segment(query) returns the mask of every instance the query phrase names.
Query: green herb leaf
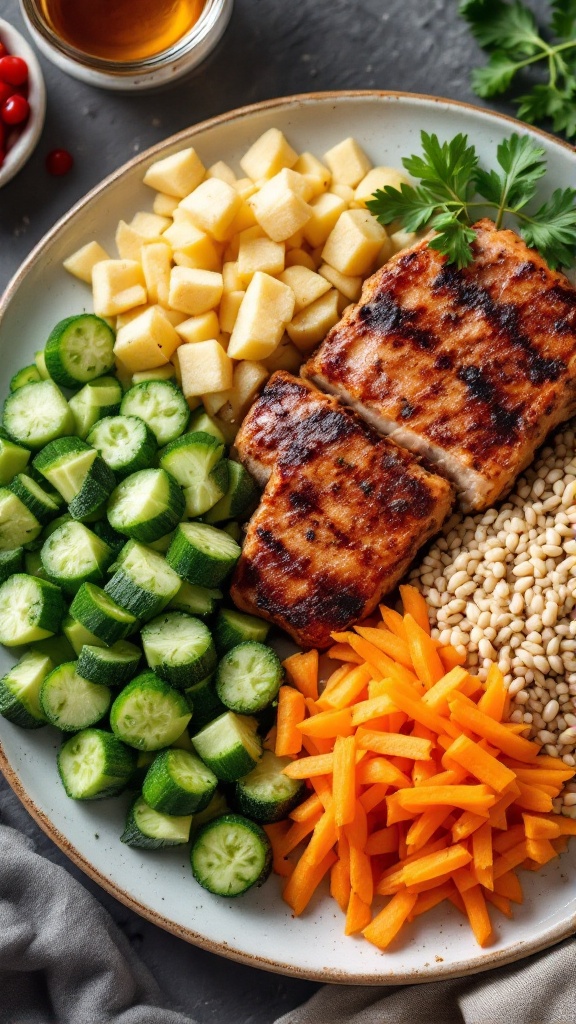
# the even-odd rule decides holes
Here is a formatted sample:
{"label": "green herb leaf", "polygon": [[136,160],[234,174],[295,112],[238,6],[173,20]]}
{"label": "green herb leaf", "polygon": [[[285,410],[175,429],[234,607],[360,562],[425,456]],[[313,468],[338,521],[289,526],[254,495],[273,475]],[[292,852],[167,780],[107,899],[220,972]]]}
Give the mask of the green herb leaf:
{"label": "green herb leaf", "polygon": [[474,230],[462,222],[457,220],[449,213],[443,213],[434,218],[430,226],[437,232],[428,243],[430,248],[438,251],[447,257],[449,263],[455,263],[460,270],[471,263],[473,259],[472,244],[476,236]]}
{"label": "green herb leaf", "polygon": [[549,200],[545,203],[531,216],[524,215],[520,231],[527,244],[537,249],[553,269],[571,264],[576,253],[576,190],[571,188],[555,190]]}
{"label": "green herb leaf", "polygon": [[389,186],[375,192],[373,198],[366,202],[366,206],[382,224],[386,225],[397,219],[401,219],[404,229],[408,231],[418,231],[428,223],[436,211],[438,204],[436,199],[423,189],[403,184],[399,190]]}
{"label": "green herb leaf", "polygon": [[450,141],[441,143],[436,135],[430,135],[423,131],[421,137],[423,154],[407,157],[403,162],[407,170],[421,180],[418,186],[404,184],[398,189],[389,186],[377,191],[367,203],[368,208],[383,225],[399,220],[405,230],[413,232],[428,228],[436,232],[428,244],[462,269],[473,260],[474,223],[481,207],[492,211],[496,225],[500,227],[505,216],[515,218],[518,228],[528,244],[537,248],[552,267],[570,265],[576,252],[576,189],[557,189],[550,199],[532,214],[524,209],[536,195],[538,184],[546,172],[545,149],[528,137],[514,134],[500,143],[497,149],[498,168],[487,169],[479,166],[475,148],[469,144],[466,136],[459,134]]}
{"label": "green herb leaf", "polygon": [[540,31],[533,11],[519,0],[461,0],[459,10],[479,44],[489,55],[488,63],[483,67],[473,70],[471,80],[474,91],[484,99],[504,93],[515,83],[518,74],[537,66],[546,76],[546,81],[535,81],[527,93],[516,99],[519,117],[532,123],[550,120],[555,131],[562,132],[569,138],[576,136],[576,0],[552,0],[550,23]]}
{"label": "green herb leaf", "polygon": [[484,67],[473,69],[471,78],[472,86],[476,94],[483,98],[489,98],[503,93],[508,89],[518,69],[518,63],[503,51],[497,51],[492,53],[488,62]]}

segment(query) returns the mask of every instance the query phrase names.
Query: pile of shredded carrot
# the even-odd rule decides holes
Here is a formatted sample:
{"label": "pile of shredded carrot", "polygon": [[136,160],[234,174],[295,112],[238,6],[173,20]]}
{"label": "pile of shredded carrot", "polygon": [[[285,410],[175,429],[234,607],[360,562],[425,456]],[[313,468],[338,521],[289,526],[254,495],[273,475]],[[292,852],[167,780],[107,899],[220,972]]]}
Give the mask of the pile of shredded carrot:
{"label": "pile of shredded carrot", "polygon": [[479,945],[486,946],[493,936],[488,904],[510,918],[513,904],[523,900],[517,869],[537,870],[565,849],[568,835],[576,835],[576,820],[552,813],[552,801],[575,772],[560,759],[539,754],[539,747],[521,735],[526,726],[507,723],[508,699],[501,671],[493,665],[484,684],[466,670],[459,652],[432,639],[425,600],[413,586],[400,587],[405,615],[381,606],[381,620],[356,626],[354,631],[335,634],[329,657],[341,662],[319,693],[319,656],[316,650],[294,655],[284,662],[288,683],[280,689],[276,727],[267,740],[278,755],[295,758],[284,770],[290,778],[306,780],[310,795],[284,821],[266,827],[273,849],[275,871],[286,878],[283,896],[295,915],[301,915],[324,877],[329,874],[330,892],[345,915],[345,934],[361,934],[382,950],[387,948],[404,924],[447,899],[467,917]]}

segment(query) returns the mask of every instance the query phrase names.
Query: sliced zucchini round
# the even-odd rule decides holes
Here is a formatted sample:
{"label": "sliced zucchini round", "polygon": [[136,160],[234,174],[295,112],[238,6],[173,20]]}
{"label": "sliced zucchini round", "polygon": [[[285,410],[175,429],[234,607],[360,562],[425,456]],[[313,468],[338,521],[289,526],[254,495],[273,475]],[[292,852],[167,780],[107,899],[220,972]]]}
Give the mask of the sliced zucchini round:
{"label": "sliced zucchini round", "polygon": [[62,625],[62,632],[78,658],[84,645],[101,646],[105,646],[104,642],[75,619],[71,615],[67,615],[64,619]]}
{"label": "sliced zucchini round", "polygon": [[10,391],[13,392],[26,385],[32,383],[36,383],[41,382],[42,378],[35,364],[31,364],[17,371],[10,380]]}
{"label": "sliced zucchini round", "polygon": [[14,724],[27,729],[34,729],[45,725],[47,720],[40,703],[40,692],[41,686],[48,673],[52,670],[53,664],[49,657],[39,652],[27,652],[9,671],[0,681],[0,714]]}
{"label": "sliced zucchini round", "polygon": [[137,618],[117,604],[110,596],[93,583],[83,583],[76,594],[70,608],[70,614],[87,630],[109,646],[131,634],[137,627]]}
{"label": "sliced zucchini round", "polygon": [[4,437],[0,437],[0,485],[5,486],[11,482],[15,475],[25,470],[29,461],[31,452],[29,450],[19,445]]}
{"label": "sliced zucchini round", "polygon": [[116,795],[126,788],[136,768],[136,752],[125,745],[112,734],[103,730],[90,728],[77,733],[68,739],[60,748],[57,759],[59,774],[68,797],[81,800],[98,799]]}
{"label": "sliced zucchini round", "polygon": [[78,659],[77,669],[80,675],[90,681],[112,687],[123,687],[136,675],[142,655],[141,651],[136,645],[124,640],[120,640],[110,647],[101,647],[88,644],[82,646]]}
{"label": "sliced zucchini round", "polygon": [[141,674],[131,681],[116,698],[111,708],[110,721],[114,733],[127,744],[141,750],[158,750],[171,744],[180,736],[190,720],[191,714],[184,696],[171,687],[154,673],[150,671]]}
{"label": "sliced zucchini round", "polygon": [[275,753],[265,749],[260,760],[251,772],[236,782],[234,792],[234,805],[240,813],[261,824],[273,823],[287,817],[289,813],[300,801],[306,789],[303,780],[293,780],[283,774],[283,769],[292,762],[290,757],[277,757]]}
{"label": "sliced zucchini round", "polygon": [[24,565],[24,550],[21,545],[15,548],[6,550],[0,550],[0,584],[4,583],[11,575],[22,572]]}
{"label": "sliced zucchini round", "polygon": [[216,895],[230,897],[241,895],[253,886],[260,886],[269,876],[272,864],[272,854],[271,845],[267,835],[259,825],[237,814],[225,814],[204,825],[194,838],[191,853],[191,864],[194,877],[201,886]]}
{"label": "sliced zucchini round", "polygon": [[49,673],[43,681],[40,691],[40,703],[45,716],[50,723],[65,732],[76,732],[94,725],[103,718],[111,704],[111,691],[106,686],[86,680],[77,672],[77,661],[62,664]]}
{"label": "sliced zucchini round", "polygon": [[128,541],[118,555],[114,574],[107,583],[105,589],[115,601],[133,614],[141,621],[146,621],[160,613],[178,591],[181,581],[164,557],[150,548],[136,541]]}
{"label": "sliced zucchini round", "polygon": [[113,492],[108,503],[107,514],[111,526],[119,532],[144,543],[155,541],[173,530],[179,522],[185,512],[185,500],[181,489],[173,477],[161,468],[142,470],[127,477],[119,484]]}
{"label": "sliced zucchini round", "polygon": [[174,476],[184,491],[187,515],[192,518],[202,515],[225,495],[228,485],[228,464],[224,457],[226,447],[210,434],[200,432],[186,433],[165,447],[160,454],[160,465]]}
{"label": "sliced zucchini round", "polygon": [[185,431],[190,417],[189,407],[180,389],[169,381],[152,380],[135,385],[126,392],[121,404],[121,414],[125,416],[137,416],[147,424],[154,434],[159,446],[167,445]]}
{"label": "sliced zucchini round", "polygon": [[82,438],[86,438],[91,429],[97,421],[104,417],[114,416],[119,410],[123,392],[119,381],[115,377],[105,376],[88,383],[68,401],[73,412],[75,423],[75,433]]}
{"label": "sliced zucchini round", "polygon": [[199,619],[182,612],[173,611],[164,613],[151,620],[142,628],[141,636],[145,657],[150,668],[172,685],[180,689],[185,689],[202,680],[214,670],[217,660],[216,652],[211,634],[206,625]]}
{"label": "sliced zucchini round", "polygon": [[270,628],[270,623],[256,617],[239,611],[235,609],[220,609],[214,628],[214,639],[218,653],[223,654],[239,644],[248,641],[255,641],[264,644]]}
{"label": "sliced zucchini round", "polygon": [[20,498],[8,488],[2,487],[0,491],[0,551],[9,551],[34,541],[41,533],[42,527],[37,519]]}
{"label": "sliced zucchini round", "polygon": [[14,574],[0,588],[0,642],[9,647],[22,645],[39,640],[59,632],[65,612],[65,606],[60,589],[48,581],[25,574]]}
{"label": "sliced zucchini round", "polygon": [[186,750],[173,748],[161,752],[156,756],[145,777],[142,789],[142,794],[147,804],[155,810],[172,815],[184,815],[193,814],[206,808],[210,802],[218,783],[216,776],[196,755]]}
{"label": "sliced zucchini round", "polygon": [[262,751],[261,740],[257,733],[258,723],[254,718],[241,716],[229,711],[212,721],[192,736],[192,742],[197,753],[219,779],[225,782],[233,782],[250,772],[260,758]]}
{"label": "sliced zucchini round", "polygon": [[174,596],[170,601],[168,607],[175,610],[187,612],[192,615],[205,618],[213,614],[217,606],[217,601],[222,599],[222,592],[216,589],[200,587],[183,581]]}
{"label": "sliced zucchini round", "polygon": [[40,553],[43,568],[48,579],[60,586],[66,593],[75,594],[83,582],[94,582],[99,583],[105,580],[107,569],[114,557],[112,550],[91,530],[83,524],[70,519],[52,532],[45,542]]}
{"label": "sliced zucchini round", "polygon": [[282,682],[283,672],[281,662],[272,648],[254,641],[246,641],[230,649],[219,662],[216,674],[216,690],[219,698],[226,707],[241,714],[252,714],[265,708],[276,696]]}
{"label": "sliced zucchini round", "polygon": [[224,496],[206,512],[204,518],[207,523],[217,523],[236,518],[247,518],[253,511],[258,501],[259,491],[253,479],[244,467],[239,463],[232,460],[226,460],[228,468],[228,487]]}
{"label": "sliced zucchini round", "polygon": [[46,525],[58,515],[62,503],[59,496],[57,501],[29,475],[25,473],[17,474],[9,485],[9,489],[19,498],[41,525]]}
{"label": "sliced zucchini round", "polygon": [[74,428],[74,418],[68,403],[57,385],[51,380],[43,380],[22,386],[7,398],[4,408],[3,418],[4,426],[13,440],[31,449],[39,449],[55,439],[70,434]]}
{"label": "sliced zucchini round", "polygon": [[226,707],[220,701],[216,692],[214,676],[211,675],[183,690],[193,714],[193,727],[195,732],[200,730],[211,721],[227,711]]}
{"label": "sliced zucchini round", "polygon": [[114,367],[114,349],[115,333],[106,321],[93,314],[85,313],[65,318],[55,325],[50,334],[44,352],[46,367],[50,377],[63,387],[75,388],[109,372]]}
{"label": "sliced zucchini round", "polygon": [[135,799],[128,812],[125,828],[120,840],[127,845],[134,847],[148,849],[158,849],[180,845],[188,843],[192,821],[192,815],[180,816],[170,815],[154,810],[149,806],[141,796]]}
{"label": "sliced zucchini round", "polygon": [[206,524],[194,522],[192,523],[180,523],[175,530],[173,540],[166,556],[168,563],[180,576],[192,584],[208,588],[218,587],[232,571],[241,553],[239,545],[224,532]]}
{"label": "sliced zucchini round", "polygon": [[154,433],[143,420],[136,416],[117,415],[103,417],[93,427],[87,437],[88,442],[97,450],[119,479],[138,471],[152,466],[158,448]]}

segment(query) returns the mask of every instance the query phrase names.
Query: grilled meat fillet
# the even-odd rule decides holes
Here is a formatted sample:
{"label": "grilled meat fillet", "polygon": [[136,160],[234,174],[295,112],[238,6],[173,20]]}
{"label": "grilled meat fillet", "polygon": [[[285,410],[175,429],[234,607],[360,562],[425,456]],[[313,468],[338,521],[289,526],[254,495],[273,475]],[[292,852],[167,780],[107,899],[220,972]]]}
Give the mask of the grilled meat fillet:
{"label": "grilled meat fillet", "polygon": [[345,628],[371,611],[383,594],[391,590],[404,573],[421,545],[438,530],[453,502],[453,489],[445,479],[427,472],[413,455],[369,429],[332,397],[321,394],[304,381],[281,371],[273,375],[245,420],[236,441],[240,457],[263,479],[269,479],[259,507],[250,522],[243,550],[233,578],[231,593],[237,607],[273,621],[303,646],[328,647],[331,631]]}
{"label": "grilled meat fillet", "polygon": [[497,230],[493,222],[484,219],[475,225],[474,262],[459,272],[424,241],[397,255],[365,283],[359,305],[350,308],[304,367],[303,375],[341,398],[381,433],[392,436],[399,445],[418,453],[456,484],[463,510],[487,508],[507,491],[518,474],[527,465],[551,428],[576,411],[576,292],[562,274],[550,270],[539,255],[511,230]]}

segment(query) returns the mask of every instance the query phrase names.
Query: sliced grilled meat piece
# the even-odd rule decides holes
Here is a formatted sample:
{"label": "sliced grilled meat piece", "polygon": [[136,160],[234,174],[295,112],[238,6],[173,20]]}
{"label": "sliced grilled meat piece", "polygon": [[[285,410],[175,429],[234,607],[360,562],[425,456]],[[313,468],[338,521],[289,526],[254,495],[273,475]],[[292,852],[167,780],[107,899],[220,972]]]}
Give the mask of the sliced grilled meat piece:
{"label": "sliced grilled meat piece", "polygon": [[250,522],[244,546],[232,583],[232,597],[238,607],[276,623],[303,646],[328,647],[331,631],[342,629],[371,612],[383,594],[391,590],[404,574],[422,544],[439,529],[453,502],[453,489],[446,480],[426,471],[414,456],[373,432],[334,399],[322,394],[305,382],[281,371],[274,374],[248,415],[237,438],[238,451],[251,470],[270,477],[259,507]]}
{"label": "sliced grilled meat piece", "polygon": [[425,457],[456,484],[463,510],[486,508],[504,494],[552,428],[576,412],[576,292],[562,274],[550,270],[541,257],[512,230],[497,230],[492,222],[484,219],[475,225],[474,262],[460,272],[424,241],[399,254],[365,282],[360,303],[348,310],[305,366],[302,374],[340,398],[383,434],[391,435],[397,443]]}

